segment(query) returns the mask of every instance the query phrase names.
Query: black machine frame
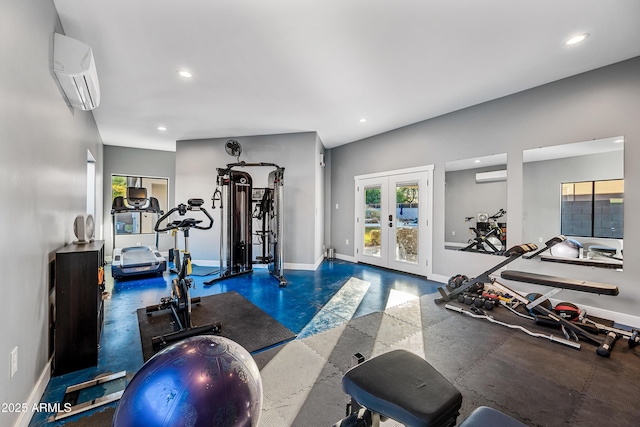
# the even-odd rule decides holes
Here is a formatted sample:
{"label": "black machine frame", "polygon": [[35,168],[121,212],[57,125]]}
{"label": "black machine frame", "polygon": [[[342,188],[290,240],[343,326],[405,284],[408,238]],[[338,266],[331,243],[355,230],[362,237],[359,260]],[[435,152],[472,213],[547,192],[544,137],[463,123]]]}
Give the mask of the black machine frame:
{"label": "black machine frame", "polygon": [[[278,281],[280,287],[285,287],[287,282],[284,276],[284,247],[283,243],[284,221],[284,168],[272,163],[261,162],[257,163],[238,162],[229,164],[224,168],[217,168],[217,186],[212,198],[212,208],[216,209],[216,202],[219,202],[220,214],[220,270],[218,276],[204,282],[207,286],[217,281],[238,275],[252,273],[254,264],[266,264],[269,271]],[[237,169],[249,167],[268,167],[275,168],[269,173],[267,187],[253,187],[253,177],[246,171]],[[259,247],[260,253],[254,256],[254,246]]]}

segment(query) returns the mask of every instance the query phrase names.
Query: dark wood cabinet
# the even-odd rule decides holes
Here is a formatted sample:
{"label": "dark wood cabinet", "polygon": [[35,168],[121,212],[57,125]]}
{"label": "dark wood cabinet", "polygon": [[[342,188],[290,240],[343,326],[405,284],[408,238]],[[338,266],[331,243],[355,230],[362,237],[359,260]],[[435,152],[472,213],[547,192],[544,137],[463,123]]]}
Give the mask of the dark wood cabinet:
{"label": "dark wood cabinet", "polygon": [[93,366],[97,366],[99,345],[103,322],[104,310],[102,296],[104,288],[104,241],[95,241],[84,244],[71,244],[56,252],[55,297],[54,363],[53,375],[60,375]]}

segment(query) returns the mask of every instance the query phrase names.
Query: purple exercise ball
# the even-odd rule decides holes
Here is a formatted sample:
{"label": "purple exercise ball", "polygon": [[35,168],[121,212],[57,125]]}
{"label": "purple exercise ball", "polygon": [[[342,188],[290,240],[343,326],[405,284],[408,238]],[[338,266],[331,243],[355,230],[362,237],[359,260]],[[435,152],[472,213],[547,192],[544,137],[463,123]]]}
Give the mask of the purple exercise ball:
{"label": "purple exercise ball", "polygon": [[116,410],[112,423],[113,427],[156,427],[183,426],[187,427],[214,426],[257,426],[262,404],[262,385],[259,369],[250,354],[240,345],[226,338],[212,335],[205,335],[185,339],[166,348],[149,359],[134,376],[126,388]]}

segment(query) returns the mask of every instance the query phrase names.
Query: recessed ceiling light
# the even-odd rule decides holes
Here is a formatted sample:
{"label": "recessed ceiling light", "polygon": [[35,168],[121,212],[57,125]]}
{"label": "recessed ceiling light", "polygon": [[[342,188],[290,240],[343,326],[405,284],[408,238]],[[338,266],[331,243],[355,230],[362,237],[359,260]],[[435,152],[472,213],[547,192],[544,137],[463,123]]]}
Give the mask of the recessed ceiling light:
{"label": "recessed ceiling light", "polygon": [[159,126],[158,125],[157,130],[161,131],[165,131],[168,129],[164,126]]}
{"label": "recessed ceiling light", "polygon": [[586,39],[589,35],[588,33],[584,33],[573,37],[566,42],[567,45],[571,45],[579,43]]}
{"label": "recessed ceiling light", "polygon": [[367,119],[366,118],[363,118],[359,119],[360,124],[361,123],[363,123],[367,122]]}
{"label": "recessed ceiling light", "polygon": [[479,163],[482,161],[478,160],[475,160],[474,163]]}
{"label": "recessed ceiling light", "polygon": [[189,71],[185,70],[179,70],[178,73],[181,77],[187,78],[191,78],[192,76],[192,75]]}

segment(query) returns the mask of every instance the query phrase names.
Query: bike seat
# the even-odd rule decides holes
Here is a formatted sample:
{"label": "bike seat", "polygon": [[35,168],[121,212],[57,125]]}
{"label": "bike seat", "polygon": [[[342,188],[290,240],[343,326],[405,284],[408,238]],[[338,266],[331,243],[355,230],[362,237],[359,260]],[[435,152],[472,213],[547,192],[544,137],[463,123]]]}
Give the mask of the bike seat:
{"label": "bike seat", "polygon": [[197,220],[193,218],[184,218],[180,223],[180,227],[186,228],[190,228],[193,227],[202,222],[202,220]]}
{"label": "bike seat", "polygon": [[342,379],[343,390],[362,406],[385,417],[390,418],[406,426],[435,427],[454,425],[462,403],[462,396],[458,389],[422,358],[405,350],[394,350],[368,360],[350,369]]}

